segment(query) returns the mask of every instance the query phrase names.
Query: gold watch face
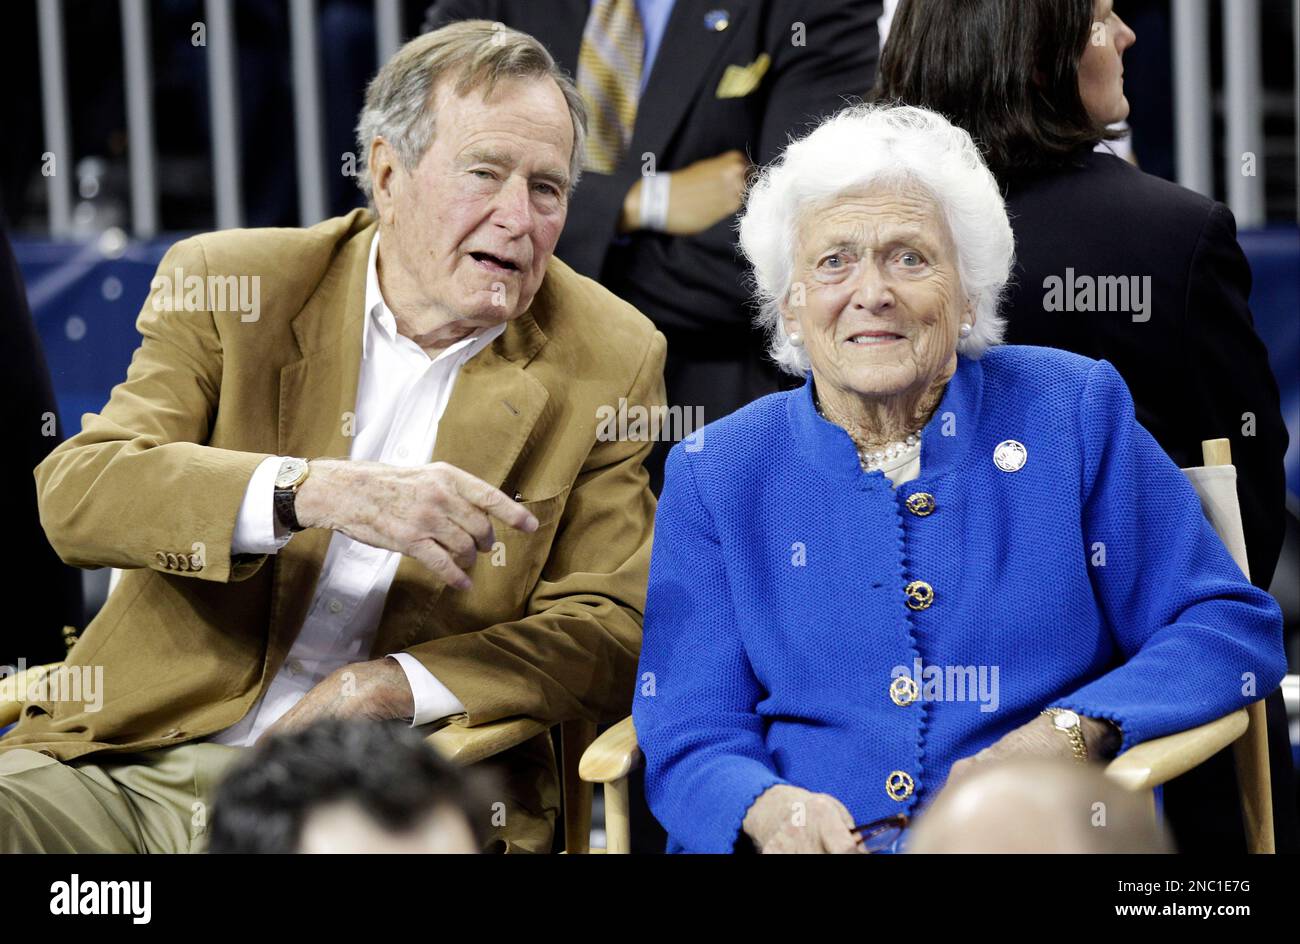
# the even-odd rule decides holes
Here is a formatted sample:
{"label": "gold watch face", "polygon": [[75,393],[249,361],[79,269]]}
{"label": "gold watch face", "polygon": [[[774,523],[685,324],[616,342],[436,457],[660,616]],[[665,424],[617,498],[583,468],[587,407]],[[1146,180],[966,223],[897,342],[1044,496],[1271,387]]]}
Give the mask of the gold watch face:
{"label": "gold watch face", "polygon": [[300,484],[307,477],[308,465],[305,460],[293,458],[285,460],[281,465],[275,481],[275,488],[292,488]]}
{"label": "gold watch face", "polygon": [[1077,714],[1072,711],[1067,710],[1063,710],[1055,715],[1053,720],[1056,727],[1062,730],[1066,730],[1078,726],[1080,722]]}

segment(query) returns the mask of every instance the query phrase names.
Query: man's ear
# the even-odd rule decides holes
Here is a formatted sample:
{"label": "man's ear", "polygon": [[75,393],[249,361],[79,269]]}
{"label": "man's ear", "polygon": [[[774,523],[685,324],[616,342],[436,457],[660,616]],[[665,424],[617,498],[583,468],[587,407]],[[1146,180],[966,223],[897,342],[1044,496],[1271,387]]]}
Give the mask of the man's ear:
{"label": "man's ear", "polygon": [[400,192],[402,171],[397,162],[396,153],[382,136],[376,136],[371,143],[368,162],[371,179],[372,197],[379,219],[386,225],[391,225],[395,206]]}

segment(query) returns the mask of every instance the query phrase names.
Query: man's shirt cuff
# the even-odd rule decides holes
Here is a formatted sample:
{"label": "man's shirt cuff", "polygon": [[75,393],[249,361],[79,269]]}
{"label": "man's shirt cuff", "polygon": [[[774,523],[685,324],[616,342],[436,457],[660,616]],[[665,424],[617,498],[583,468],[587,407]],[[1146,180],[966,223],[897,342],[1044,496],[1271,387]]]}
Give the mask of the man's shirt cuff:
{"label": "man's shirt cuff", "polygon": [[457,697],[426,668],[420,661],[409,653],[402,652],[388,655],[401,665],[413,693],[415,709],[412,726],[428,724],[451,715],[465,712],[465,707]]}
{"label": "man's shirt cuff", "polygon": [[239,510],[232,538],[231,554],[275,554],[288,542],[292,534],[277,522],[274,513],[274,497],[275,479],[284,457],[272,456],[262,461],[252,474]]}

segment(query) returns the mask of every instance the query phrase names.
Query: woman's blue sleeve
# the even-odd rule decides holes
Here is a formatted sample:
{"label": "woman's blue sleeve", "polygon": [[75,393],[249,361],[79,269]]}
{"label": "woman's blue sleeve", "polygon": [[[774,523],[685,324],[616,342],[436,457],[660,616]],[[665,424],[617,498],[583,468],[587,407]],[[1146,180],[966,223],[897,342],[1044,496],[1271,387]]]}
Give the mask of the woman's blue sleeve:
{"label": "woman's blue sleeve", "polygon": [[1112,629],[1123,663],[1055,704],[1089,716],[1107,718],[1119,724],[1124,734],[1122,751],[1140,742],[1201,725],[1266,696],[1279,684],[1286,670],[1280,608],[1270,596],[1249,583],[1207,521],[1192,485],[1135,418],[1132,399],[1122,379],[1110,364],[1102,360],[1091,371],[1079,408],[1080,433],[1086,446],[1082,489],[1083,531],[1095,596]]}
{"label": "woman's blue sleeve", "polygon": [[633,704],[633,719],[646,764],[647,803],[671,836],[688,851],[716,853],[734,852],[745,816],[753,801],[771,785],[782,783],[764,743],[764,723],[754,708],[763,694],[741,642],[724,559],[743,552],[742,548],[722,548],[711,518],[697,491],[690,459],[680,445],[671,450],[656,519],[637,689]]}

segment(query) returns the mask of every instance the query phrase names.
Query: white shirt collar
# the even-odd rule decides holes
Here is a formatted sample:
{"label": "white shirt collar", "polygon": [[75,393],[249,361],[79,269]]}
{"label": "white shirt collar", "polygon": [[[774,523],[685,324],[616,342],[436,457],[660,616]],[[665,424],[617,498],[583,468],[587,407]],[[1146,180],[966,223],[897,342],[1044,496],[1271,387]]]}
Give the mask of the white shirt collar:
{"label": "white shirt collar", "polygon": [[[371,332],[379,330],[389,342],[397,342],[398,334],[395,318],[382,296],[378,280],[377,265],[379,235],[377,227],[369,253],[366,281],[362,355],[363,360],[369,356]],[[437,361],[456,352],[462,352],[466,359],[475,355],[505,331],[507,323],[480,329],[439,352],[431,361]]]}

